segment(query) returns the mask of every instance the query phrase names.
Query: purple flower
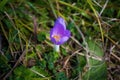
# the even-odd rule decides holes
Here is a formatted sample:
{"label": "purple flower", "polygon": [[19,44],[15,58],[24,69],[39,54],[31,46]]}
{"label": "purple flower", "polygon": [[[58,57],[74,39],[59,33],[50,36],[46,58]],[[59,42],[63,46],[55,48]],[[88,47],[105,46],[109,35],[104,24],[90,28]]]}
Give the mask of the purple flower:
{"label": "purple flower", "polygon": [[60,45],[67,41],[70,37],[70,31],[68,30],[66,30],[66,26],[65,22],[63,18],[60,17],[56,19],[58,20],[55,21],[54,27],[50,30],[50,38],[52,42],[56,45]]}

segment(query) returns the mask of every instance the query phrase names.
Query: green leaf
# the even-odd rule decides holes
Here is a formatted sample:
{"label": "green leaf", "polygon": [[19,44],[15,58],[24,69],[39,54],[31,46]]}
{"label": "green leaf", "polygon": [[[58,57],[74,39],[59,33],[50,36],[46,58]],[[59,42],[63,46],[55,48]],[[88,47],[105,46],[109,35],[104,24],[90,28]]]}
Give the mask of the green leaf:
{"label": "green leaf", "polygon": [[90,54],[91,52],[94,56],[94,54],[97,56],[102,57],[104,54],[102,48],[99,47],[94,41],[94,40],[87,39],[89,40],[87,40],[89,51],[90,49]]}
{"label": "green leaf", "polygon": [[17,67],[13,72],[15,74],[10,76],[11,78],[11,80],[22,80],[20,79],[24,80],[28,80],[26,79],[31,80],[32,76],[34,75],[30,70],[23,66],[21,66]]}
{"label": "green leaf", "polygon": [[67,54],[66,50],[62,48],[62,53],[65,57]]}
{"label": "green leaf", "polygon": [[48,69],[52,70],[53,68],[54,70],[54,64],[55,60],[53,52],[51,52],[47,54],[44,54],[45,58],[48,62],[47,61],[48,67]]}
{"label": "green leaf", "polygon": [[20,66],[18,67],[13,71],[13,75],[10,76],[10,80],[35,80],[37,77],[37,80],[46,80],[44,78],[50,79],[50,77],[45,77],[50,75],[44,70],[37,66],[35,66],[31,68],[27,68],[23,66]]}
{"label": "green leaf", "polygon": [[[107,70],[105,62],[103,61],[98,60],[93,58],[89,58],[90,68],[84,75],[83,78],[83,80],[106,80],[107,78]],[[102,58],[104,53],[103,52],[101,48],[92,40],[88,39],[87,41],[89,50],[90,50],[90,55],[92,52],[92,55],[91,56],[95,55],[101,58]]]}
{"label": "green leaf", "polygon": [[49,77],[47,78],[33,78],[30,80],[53,80]]}
{"label": "green leaf", "polygon": [[6,72],[10,69],[10,65],[8,63],[8,59],[4,56],[1,54],[0,55],[0,72]]}
{"label": "green leaf", "polygon": [[45,69],[46,67],[47,61],[43,59],[42,60],[38,60],[37,63],[41,68]]}
{"label": "green leaf", "polygon": [[58,72],[60,73],[56,73],[55,76],[56,76],[55,80],[68,80],[67,77],[66,77],[64,72]]}
{"label": "green leaf", "polygon": [[78,63],[78,67],[81,69],[79,69],[81,72],[86,64],[86,60],[84,56],[79,56],[77,57]]}
{"label": "green leaf", "polygon": [[50,75],[46,72],[46,71],[42,69],[38,66],[35,66],[29,69],[35,74],[41,77],[45,77]]}
{"label": "green leaf", "polygon": [[3,8],[8,1],[9,0],[2,0],[0,3],[0,10],[3,9]]}
{"label": "green leaf", "polygon": [[26,57],[27,59],[34,58],[36,55],[34,51],[30,52],[26,55]]}
{"label": "green leaf", "polygon": [[38,41],[42,42],[43,41],[46,39],[46,34],[42,32],[37,35]]}
{"label": "green leaf", "polygon": [[90,70],[84,75],[83,80],[107,80],[107,71],[106,64],[104,63],[101,64],[96,66],[92,66]]}

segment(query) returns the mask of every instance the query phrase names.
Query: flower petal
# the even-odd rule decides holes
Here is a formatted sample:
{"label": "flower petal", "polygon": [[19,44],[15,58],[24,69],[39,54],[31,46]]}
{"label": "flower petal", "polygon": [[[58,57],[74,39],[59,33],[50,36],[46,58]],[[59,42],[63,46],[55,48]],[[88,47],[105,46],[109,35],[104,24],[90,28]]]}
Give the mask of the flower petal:
{"label": "flower petal", "polygon": [[58,44],[60,45],[66,42],[69,38],[68,36],[63,36],[65,37],[62,37]]}
{"label": "flower petal", "polygon": [[70,31],[69,30],[65,30],[63,35],[62,35],[60,40],[59,43],[60,44],[62,44],[66,42],[70,37]]}
{"label": "flower petal", "polygon": [[50,31],[50,38],[53,43],[57,45],[61,45],[62,44],[68,40],[70,36],[70,31],[65,29],[67,28],[66,27],[65,22],[63,18],[59,17],[55,22],[54,26]]}
{"label": "flower petal", "polygon": [[52,37],[51,36],[51,41],[55,44],[57,44],[57,41]]}
{"label": "flower petal", "polygon": [[60,17],[56,19],[58,20],[55,21],[55,23],[54,27],[59,27],[58,24],[62,26],[64,29],[65,30],[66,29],[66,25],[64,19]]}
{"label": "flower petal", "polygon": [[50,30],[50,37],[51,41],[55,44],[56,44],[59,42],[53,37],[58,34],[56,32],[55,34],[55,29],[54,28]]}
{"label": "flower petal", "polygon": [[65,30],[64,33],[64,35],[70,37],[70,35],[71,35],[69,30]]}
{"label": "flower petal", "polygon": [[55,22],[53,29],[53,33],[54,32],[53,34],[61,34],[65,32],[64,31],[66,30],[66,27],[64,19],[63,20],[60,16]]}
{"label": "flower petal", "polygon": [[64,29],[61,25],[58,24],[57,27],[54,27],[52,33],[52,35],[56,35],[59,34],[59,35],[63,34],[65,30]]}

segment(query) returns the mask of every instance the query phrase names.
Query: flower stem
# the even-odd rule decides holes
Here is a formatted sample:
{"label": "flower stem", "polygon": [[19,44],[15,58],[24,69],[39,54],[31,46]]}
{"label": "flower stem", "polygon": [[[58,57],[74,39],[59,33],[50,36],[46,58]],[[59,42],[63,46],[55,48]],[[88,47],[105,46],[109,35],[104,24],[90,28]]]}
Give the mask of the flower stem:
{"label": "flower stem", "polygon": [[54,50],[57,52],[61,51],[60,50],[60,45],[54,45]]}

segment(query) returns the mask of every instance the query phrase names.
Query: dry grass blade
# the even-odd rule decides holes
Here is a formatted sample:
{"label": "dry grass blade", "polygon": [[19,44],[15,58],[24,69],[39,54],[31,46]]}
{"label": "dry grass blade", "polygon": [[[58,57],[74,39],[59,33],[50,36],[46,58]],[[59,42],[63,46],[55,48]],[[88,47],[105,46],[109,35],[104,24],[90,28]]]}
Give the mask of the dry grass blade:
{"label": "dry grass blade", "polygon": [[89,69],[90,65],[89,62],[88,53],[90,52],[88,46],[88,45],[84,36],[82,32],[75,23],[72,19],[71,17],[70,19],[74,24],[76,28],[81,36],[83,40],[83,42],[85,45],[85,47],[82,47],[85,49],[86,53],[87,66]]}
{"label": "dry grass blade", "polygon": [[12,72],[17,66],[24,58],[25,54],[30,51],[31,51],[31,49],[27,50],[28,49],[25,49],[15,64],[11,70],[7,73],[3,79],[4,80],[5,80],[10,76]]}

